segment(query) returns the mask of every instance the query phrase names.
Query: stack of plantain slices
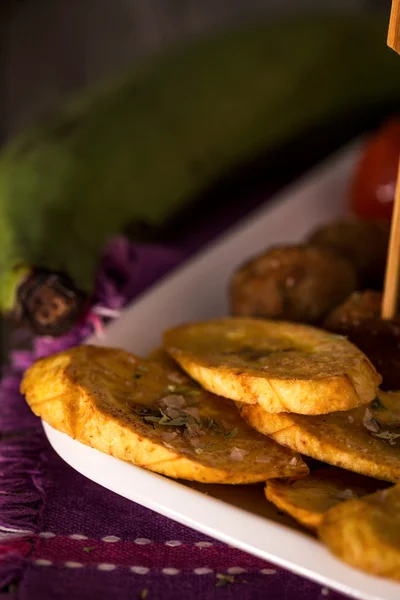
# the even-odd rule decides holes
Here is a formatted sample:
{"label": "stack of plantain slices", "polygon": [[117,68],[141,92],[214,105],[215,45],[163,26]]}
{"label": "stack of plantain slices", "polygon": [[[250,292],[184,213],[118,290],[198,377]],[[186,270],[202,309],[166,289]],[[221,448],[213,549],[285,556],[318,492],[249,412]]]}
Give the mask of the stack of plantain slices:
{"label": "stack of plantain slices", "polygon": [[189,324],[169,330],[164,337],[165,348],[177,363],[207,390],[235,401],[244,420],[254,429],[293,451],[320,461],[307,478],[275,478],[267,481],[265,491],[267,499],[319,536],[334,553],[354,566],[372,573],[400,579],[400,497],[399,486],[390,484],[400,482],[400,392],[383,392],[379,390],[381,377],[363,353],[345,338],[310,326],[294,323],[246,318],[229,318],[201,323]]}
{"label": "stack of plantain slices", "polygon": [[235,404],[204,390],[177,367],[168,357],[162,356],[156,360],[145,360],[122,350],[83,345],[38,361],[25,373],[21,388],[33,412],[56,429],[83,443],[115,457],[170,477],[207,483],[242,484],[262,482],[271,478],[306,476],[310,470],[297,452],[293,452],[254,430],[241,417]]}
{"label": "stack of plantain slices", "polygon": [[[166,476],[206,483],[243,484],[266,482],[265,493],[267,499],[320,537],[331,550],[355,566],[377,574],[400,579],[400,520],[395,511],[399,487],[390,485],[400,480],[400,392],[380,392],[381,377],[367,357],[344,337],[307,325],[290,322],[233,317],[175,327],[164,334],[163,348],[155,350],[147,359],[116,349],[83,345],[37,361],[25,374],[21,389],[33,411],[53,427],[82,442],[103,452]],[[369,545],[367,551],[362,550],[365,538]]]}

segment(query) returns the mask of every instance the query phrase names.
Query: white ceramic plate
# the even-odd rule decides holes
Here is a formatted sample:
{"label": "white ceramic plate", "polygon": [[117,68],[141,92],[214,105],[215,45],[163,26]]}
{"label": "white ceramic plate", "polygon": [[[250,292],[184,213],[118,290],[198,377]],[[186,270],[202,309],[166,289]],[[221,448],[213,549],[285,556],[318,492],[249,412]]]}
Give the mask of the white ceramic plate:
{"label": "white ceramic plate", "polygon": [[[196,485],[176,482],[121,461],[87,447],[44,424],[46,434],[55,451],[71,466],[93,481],[129,499],[202,532],[351,596],[365,600],[399,600],[400,586],[390,581],[368,576],[339,562],[313,537],[296,526],[288,518],[278,516],[276,510],[263,499],[262,486],[237,487]],[[227,315],[227,284],[234,268],[244,260],[272,244],[301,241],[316,226],[342,215],[346,210],[348,178],[358,151],[358,144],[346,149],[279,195],[274,202],[269,202],[205,250],[190,260],[143,295],[123,313],[121,317],[108,328],[105,340],[87,340],[91,343],[121,347],[144,356],[160,343],[162,333],[166,328],[182,322]]]}

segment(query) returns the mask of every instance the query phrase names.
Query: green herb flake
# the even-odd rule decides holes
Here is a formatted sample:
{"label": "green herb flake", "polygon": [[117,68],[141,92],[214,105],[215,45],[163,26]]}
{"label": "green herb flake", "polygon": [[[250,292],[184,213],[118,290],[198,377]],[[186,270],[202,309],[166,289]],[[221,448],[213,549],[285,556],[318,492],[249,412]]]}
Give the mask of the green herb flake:
{"label": "green herb flake", "polygon": [[196,396],[201,394],[202,392],[203,391],[196,389],[194,389],[189,391],[188,390],[188,394],[192,396]]}
{"label": "green herb flake", "polygon": [[153,416],[149,415],[151,416],[144,416],[143,419],[145,422],[150,423],[160,423],[162,417],[158,416]]}
{"label": "green herb flake", "polygon": [[333,340],[337,339],[342,340],[348,340],[348,336],[344,335],[336,334],[330,334],[328,335],[329,339],[333,339]]}
{"label": "green herb flake", "polygon": [[89,553],[93,552],[96,549],[93,547],[84,547],[83,550],[84,552]]}
{"label": "green herb flake", "polygon": [[384,405],[378,396],[371,402],[371,408],[377,410],[381,409],[388,410]]}
{"label": "green herb flake", "polygon": [[167,424],[170,426],[180,427],[186,425],[188,422],[188,417],[182,417],[180,416],[170,420]]}
{"label": "green herb flake", "polygon": [[148,590],[149,589],[145,588],[141,590],[140,595],[140,600],[146,600],[146,599],[148,596]]}
{"label": "green herb flake", "polygon": [[179,427],[187,425],[189,421],[189,416],[179,416],[173,419],[162,413],[158,416],[151,415],[147,416],[144,416],[143,419],[146,423],[153,423],[164,426]]}
{"label": "green herb flake", "polygon": [[148,368],[142,365],[138,365],[137,368],[140,371],[144,372],[148,372]]}
{"label": "green herb flake", "polygon": [[216,583],[216,587],[222,587],[228,584],[229,583],[234,583],[235,579],[233,575],[227,575],[222,573],[218,573],[217,572],[216,577],[218,581]]}
{"label": "green herb flake", "polygon": [[187,394],[191,391],[190,390],[187,386],[182,385],[178,385],[174,384],[175,385],[168,385],[167,387],[167,391],[171,393],[179,394],[184,395],[182,394]]}
{"label": "green herb flake", "polygon": [[225,432],[225,437],[231,439],[236,437],[239,429],[235,428],[230,431],[226,433]]}
{"label": "green herb flake", "polygon": [[207,428],[213,431],[219,431],[220,429],[218,425],[213,418],[209,417],[207,418],[207,422],[206,424]]}

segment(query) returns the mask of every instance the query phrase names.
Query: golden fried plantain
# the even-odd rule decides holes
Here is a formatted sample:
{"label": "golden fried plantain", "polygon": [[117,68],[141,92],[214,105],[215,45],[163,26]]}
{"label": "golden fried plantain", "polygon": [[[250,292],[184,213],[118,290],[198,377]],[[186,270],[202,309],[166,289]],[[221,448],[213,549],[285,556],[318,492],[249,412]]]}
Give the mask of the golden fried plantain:
{"label": "golden fried plantain", "polygon": [[84,443],[105,453],[168,476],[204,482],[239,484],[263,481],[271,477],[304,475],[309,471],[300,456],[257,433],[244,423],[233,403],[205,392],[181,372],[163,365],[141,359],[121,350],[87,346],[81,346],[36,362],[25,374],[21,389],[33,411],[53,427]]}
{"label": "golden fried plantain", "polygon": [[265,489],[265,494],[267,499],[307,528],[315,531],[321,523],[324,513],[335,505],[351,498],[360,497],[383,488],[387,484],[377,480],[333,467],[317,468],[308,476],[297,481],[285,480],[268,480]]}
{"label": "golden fried plantain", "polygon": [[257,403],[268,412],[292,412],[302,414],[321,414],[336,410],[346,410],[370,402],[376,394],[381,378],[369,361],[355,346],[340,337],[312,327],[293,323],[240,318],[229,318],[200,323],[189,324],[169,330],[164,337],[164,345],[169,354],[196,380],[207,390],[230,399],[246,403]]}
{"label": "golden fried plantain", "polygon": [[269,436],[277,442],[305,455],[338,467],[379,479],[395,482],[400,481],[400,441],[399,416],[400,392],[386,393],[381,391],[378,397],[368,406],[359,407],[355,409],[317,416],[307,416],[291,414],[270,414],[257,405],[240,405],[240,414],[255,429]]}
{"label": "golden fried plantain", "polygon": [[301,245],[295,246],[274,247],[247,262],[234,272],[229,290],[231,313],[236,316],[286,320],[317,324],[331,311],[357,289],[358,285],[356,274],[353,266],[349,261],[327,248]]}
{"label": "golden fried plantain", "polygon": [[147,359],[154,362],[159,363],[173,370],[178,370],[183,373],[178,365],[173,359],[165,350],[162,346],[154,348],[147,357]]}
{"label": "golden fried plantain", "polygon": [[324,516],[318,531],[320,538],[336,556],[355,567],[374,575],[382,576],[400,581],[400,485],[396,485],[389,488],[361,498],[345,502],[330,509]]}

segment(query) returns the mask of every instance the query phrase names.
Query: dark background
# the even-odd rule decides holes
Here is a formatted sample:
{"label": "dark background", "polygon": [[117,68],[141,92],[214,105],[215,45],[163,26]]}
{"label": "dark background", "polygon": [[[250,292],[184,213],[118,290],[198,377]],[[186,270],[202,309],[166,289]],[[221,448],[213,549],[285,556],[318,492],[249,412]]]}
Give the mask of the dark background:
{"label": "dark background", "polygon": [[142,56],[184,38],[233,23],[250,20],[280,12],[357,10],[384,10],[389,14],[390,0],[0,0],[0,143],[50,108],[62,101],[73,91],[133,64]]}
{"label": "dark background", "polygon": [[[51,109],[66,101],[72,93],[115,73],[132,68],[144,56],[185,38],[230,25],[260,18],[274,18],[275,13],[347,11],[383,11],[389,16],[391,0],[0,0],[0,145]],[[250,165],[228,181],[223,181],[205,198],[201,198],[168,225],[159,241],[174,242],[177,236],[188,228],[188,223],[196,222],[200,225],[208,219],[211,212],[219,220],[225,211],[232,211],[240,218],[244,200],[262,191],[264,197],[273,193],[365,129],[373,127],[382,116],[380,112],[376,115],[349,115],[338,123],[329,123],[314,136],[307,132],[306,139],[294,139],[289,147],[274,149],[274,156],[261,157],[260,166]],[[10,346],[11,322],[0,317],[0,364],[6,360]]]}

